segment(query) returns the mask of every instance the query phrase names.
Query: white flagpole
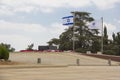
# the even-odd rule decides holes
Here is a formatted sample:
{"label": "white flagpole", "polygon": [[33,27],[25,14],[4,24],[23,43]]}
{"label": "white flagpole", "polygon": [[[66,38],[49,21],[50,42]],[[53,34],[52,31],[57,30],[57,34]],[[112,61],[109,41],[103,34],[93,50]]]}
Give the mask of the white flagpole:
{"label": "white flagpole", "polygon": [[103,30],[103,26],[104,28],[103,23],[103,17],[101,17],[101,24],[102,22],[101,29],[101,52],[103,55],[103,34],[104,36]]}

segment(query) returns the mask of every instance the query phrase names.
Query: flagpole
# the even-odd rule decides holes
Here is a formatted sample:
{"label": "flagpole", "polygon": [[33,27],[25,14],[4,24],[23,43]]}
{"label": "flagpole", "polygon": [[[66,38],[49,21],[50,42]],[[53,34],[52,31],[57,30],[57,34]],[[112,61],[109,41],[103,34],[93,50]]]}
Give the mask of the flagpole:
{"label": "flagpole", "polygon": [[104,36],[103,29],[103,17],[101,17],[101,24],[102,22],[101,29],[101,52],[103,55],[103,34]]}
{"label": "flagpole", "polygon": [[75,50],[75,33],[74,35],[75,29],[75,12],[73,12],[73,53]]}

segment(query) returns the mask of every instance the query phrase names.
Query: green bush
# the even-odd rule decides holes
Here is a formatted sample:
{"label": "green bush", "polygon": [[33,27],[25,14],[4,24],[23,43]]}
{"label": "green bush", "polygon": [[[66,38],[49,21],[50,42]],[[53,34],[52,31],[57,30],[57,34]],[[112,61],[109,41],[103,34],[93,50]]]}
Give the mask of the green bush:
{"label": "green bush", "polygon": [[119,45],[115,45],[111,44],[112,45],[104,45],[104,54],[113,55],[120,55],[120,46]]}
{"label": "green bush", "polygon": [[115,55],[117,53],[115,51],[111,50],[107,50],[103,51],[103,54],[111,55]]}
{"label": "green bush", "polygon": [[8,60],[9,58],[9,53],[5,46],[1,45],[0,46],[0,59]]}
{"label": "green bush", "polygon": [[120,49],[119,45],[114,45],[112,48],[112,49],[116,54],[114,55],[119,55],[120,53]]}
{"label": "green bush", "polygon": [[87,52],[85,51],[89,51],[87,49],[79,48],[75,50],[76,52],[85,53]]}

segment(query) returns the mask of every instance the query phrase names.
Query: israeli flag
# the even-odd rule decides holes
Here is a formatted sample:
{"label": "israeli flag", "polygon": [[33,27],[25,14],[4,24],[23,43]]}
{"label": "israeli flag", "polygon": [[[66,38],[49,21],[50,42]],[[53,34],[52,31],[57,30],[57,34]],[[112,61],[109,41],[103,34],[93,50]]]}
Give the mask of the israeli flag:
{"label": "israeli flag", "polygon": [[73,16],[69,16],[61,18],[63,19],[63,25],[73,25]]}

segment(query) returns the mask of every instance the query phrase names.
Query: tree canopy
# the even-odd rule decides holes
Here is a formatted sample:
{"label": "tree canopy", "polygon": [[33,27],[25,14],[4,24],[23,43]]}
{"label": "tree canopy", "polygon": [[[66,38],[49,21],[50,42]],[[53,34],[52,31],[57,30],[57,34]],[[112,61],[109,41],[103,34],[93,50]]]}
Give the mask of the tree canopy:
{"label": "tree canopy", "polygon": [[15,50],[15,48],[11,47],[11,45],[10,44],[2,43],[0,45],[4,46],[9,52],[14,52]]}
{"label": "tree canopy", "polygon": [[26,50],[33,50],[34,44],[33,43],[29,45],[28,46]]}
{"label": "tree canopy", "polygon": [[[91,51],[93,53],[97,53],[95,52],[101,51],[101,46],[102,42],[101,38],[102,36],[98,34],[100,34],[100,30],[98,29],[91,29],[88,24],[92,22],[93,20],[94,22],[94,18],[92,16],[91,18],[91,13],[85,12],[72,12],[72,15],[73,13],[75,17],[74,20],[74,26],[70,27],[67,29],[61,34],[60,33],[59,39],[55,38],[51,39],[48,43],[50,45],[54,44],[59,45],[59,49],[62,50],[72,50],[73,44],[73,34],[75,38],[75,51],[85,53],[87,51]],[[113,35],[113,41],[109,39],[108,40],[107,28],[108,27],[104,26],[103,37],[103,51],[104,49],[103,53],[105,54],[109,54],[120,55],[120,33],[117,33],[117,35],[113,34],[112,37]]]}

